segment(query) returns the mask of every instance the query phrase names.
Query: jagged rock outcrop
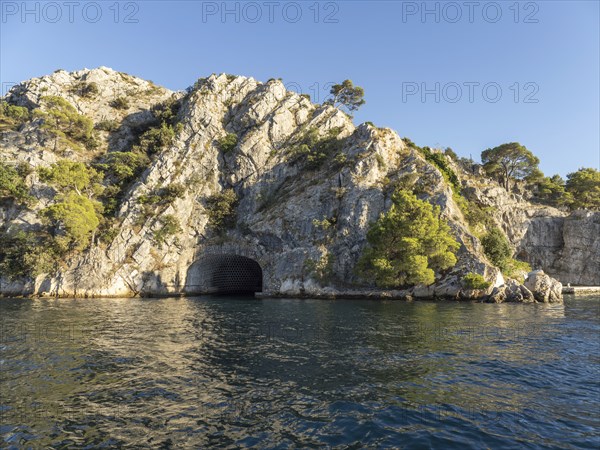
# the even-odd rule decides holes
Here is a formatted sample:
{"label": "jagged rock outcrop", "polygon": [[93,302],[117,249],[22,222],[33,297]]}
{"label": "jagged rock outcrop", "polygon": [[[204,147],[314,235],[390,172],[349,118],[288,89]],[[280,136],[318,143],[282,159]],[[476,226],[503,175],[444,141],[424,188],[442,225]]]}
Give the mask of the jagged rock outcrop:
{"label": "jagged rock outcrop", "polygon": [[[154,158],[138,179],[124,192],[117,213],[118,231],[108,244],[95,243],[90,250],[68,260],[57,275],[41,275],[34,280],[11,280],[1,276],[0,290],[3,295],[124,296],[147,294],[176,294],[195,291],[197,261],[207,254],[237,254],[257,261],[263,269],[263,291],[268,295],[383,295],[395,298],[441,297],[460,300],[493,297],[495,301],[532,300],[534,295],[517,282],[504,280],[500,271],[489,263],[476,236],[471,231],[448,183],[439,169],[392,131],[365,124],[356,127],[345,113],[333,107],[313,104],[307,98],[286,90],[278,79],[263,84],[251,78],[217,74],[198,81],[188,92],[172,92],[143,80],[105,68],[68,73],[63,71],[17,85],[6,97],[10,103],[36,109],[43,94],[62,97],[95,122],[111,120],[120,125],[112,131],[98,131],[100,145],[93,153],[65,149],[58,155],[50,146],[39,121],[31,121],[18,130],[1,133],[2,160],[25,162],[34,168],[50,165],[63,157],[88,163],[106,152],[125,151],[134,144],[138,130],[152,120],[151,108],[167,100],[179,101],[177,135]],[[439,274],[435,285],[383,293],[359,284],[354,268],[365,246],[368,226],[390,207],[393,188],[413,175],[412,183],[421,198],[439,206],[461,246],[456,267],[448,273]],[[543,241],[535,229],[539,224],[538,216],[562,222],[557,227],[568,240],[585,235],[590,249],[599,247],[587,228],[599,225],[595,216],[572,220],[559,211],[533,212],[514,206],[517,201],[497,188],[469,181],[463,170],[456,168],[467,189],[482,202],[498,206],[498,218],[516,246],[527,251],[532,260],[542,254],[541,264],[551,261],[550,253],[559,255],[549,268],[563,267],[576,250],[569,252],[551,240],[548,255],[537,249]],[[33,207],[0,206],[0,222],[4,228],[17,227],[36,229],[40,222],[37,212],[52,202],[56,193],[33,173],[26,179],[37,202]],[[333,135],[341,147],[321,165],[307,170],[296,150],[309,131],[324,140]],[[210,224],[210,198],[232,188],[238,200],[236,226],[217,233]],[[164,207],[149,207],[143,200],[158,189],[174,185],[185,186],[183,194]],[[462,287],[461,278],[467,272],[481,273],[492,285],[485,291],[468,291]],[[156,236],[164,226],[163,217],[176,217],[180,229],[157,245]],[[538,301],[556,301],[556,286],[544,278],[539,287]],[[92,98],[76,94],[80,84],[94,82],[99,88]],[[230,151],[223,151],[218,141],[229,133],[237,135],[237,145]],[[311,268],[320,264],[329,268],[326,279],[317,277]],[[114,108],[115,99],[127,96],[127,108]]]}
{"label": "jagged rock outcrop", "polygon": [[525,281],[525,287],[529,289],[533,294],[536,301],[544,303],[554,303],[562,301],[562,284],[556,280],[547,275],[542,270],[538,270],[530,273]]}

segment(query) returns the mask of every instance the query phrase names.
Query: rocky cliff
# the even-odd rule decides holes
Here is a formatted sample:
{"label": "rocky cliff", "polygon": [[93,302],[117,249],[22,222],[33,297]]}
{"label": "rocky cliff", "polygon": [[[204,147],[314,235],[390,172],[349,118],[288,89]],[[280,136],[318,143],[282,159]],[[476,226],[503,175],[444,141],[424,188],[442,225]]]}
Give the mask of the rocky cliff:
{"label": "rocky cliff", "polygon": [[[438,274],[435,285],[385,293],[394,296],[507,299],[506,293],[527,287],[506,282],[500,271],[487,260],[473,225],[465,217],[465,205],[474,204],[490,208],[490,216],[506,233],[519,257],[566,283],[600,284],[600,214],[581,211],[571,214],[527,202],[521,195],[511,195],[472,168],[446,159],[459,180],[464,197],[459,196],[441,169],[416,147],[389,129],[378,128],[370,124],[354,125],[348,115],[332,106],[312,104],[309,98],[287,91],[279,79],[261,83],[253,79],[222,74],[201,79],[186,92],[173,92],[140,79],[105,68],[69,73],[62,71],[16,85],[4,99],[10,104],[24,106],[33,111],[44,108],[42,99],[50,95],[64,99],[96,124],[95,145],[90,149],[75,148],[67,139],[59,148],[44,126],[44,120],[35,118],[1,134],[1,159],[8,164],[23,162],[33,168],[48,167],[64,158],[102,167],[107,155],[127,152],[140,143],[140,132],[156,129],[156,109],[171,104],[173,136],[151,155],[146,165],[120,190],[108,233],[94,237],[92,246],[65,259],[57,270],[30,278],[1,276],[0,293],[7,295],[116,296],[202,292],[208,255],[237,255],[257,261],[262,270],[265,295],[361,295],[375,292],[366,280],[358,279],[354,268],[364,248],[369,224],[390,208],[392,191],[399,185],[407,185],[423,199],[439,206],[460,246],[457,265],[448,273]],[[45,226],[38,213],[57,199],[58,192],[33,171],[26,175],[26,184],[35,201],[26,205],[5,199],[0,205],[0,222],[4,234],[14,233],[14,229],[37,230]],[[492,285],[485,291],[465,290],[460,281],[467,272],[481,273]],[[176,185],[178,194],[167,201],[160,200],[162,193]],[[108,190],[116,180],[107,175],[102,182]],[[556,297],[535,296],[540,301],[556,301]]]}

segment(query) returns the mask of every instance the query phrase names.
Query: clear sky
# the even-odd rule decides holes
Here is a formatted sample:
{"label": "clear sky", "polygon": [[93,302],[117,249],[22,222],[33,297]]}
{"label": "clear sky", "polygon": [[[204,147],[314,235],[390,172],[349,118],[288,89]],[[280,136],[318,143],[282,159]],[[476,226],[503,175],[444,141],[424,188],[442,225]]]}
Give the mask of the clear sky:
{"label": "clear sky", "polygon": [[490,2],[486,1],[429,2],[391,1],[305,1],[207,2],[195,1],[79,2],[23,2],[1,0],[0,78],[4,93],[10,84],[63,69],[70,70],[106,66],[147,79],[172,89],[184,89],[200,77],[222,72],[251,76],[261,81],[281,77],[290,88],[311,94],[314,100],[322,102],[328,90],[327,84],[349,78],[366,90],[366,105],[355,115],[355,122],[371,121],[380,126],[388,126],[421,145],[451,147],[460,155],[478,159],[481,150],[511,141],[521,142],[542,159],[541,168],[547,174],[572,172],[582,166],[599,168],[600,162],[600,60],[599,1]]}

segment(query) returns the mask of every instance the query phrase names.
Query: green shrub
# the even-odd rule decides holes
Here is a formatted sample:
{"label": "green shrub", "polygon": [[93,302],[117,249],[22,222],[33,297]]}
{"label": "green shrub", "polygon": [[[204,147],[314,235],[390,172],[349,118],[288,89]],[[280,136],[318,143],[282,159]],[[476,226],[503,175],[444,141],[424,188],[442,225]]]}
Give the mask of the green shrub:
{"label": "green shrub", "polygon": [[120,110],[124,110],[129,109],[130,105],[128,100],[124,97],[119,97],[117,98],[116,98],[110,102],[110,106],[116,109]]}
{"label": "green shrub", "polygon": [[338,165],[344,165],[347,161],[347,156],[345,153],[341,152],[340,152],[336,154],[333,160],[334,163]]}
{"label": "green shrub", "polygon": [[171,215],[164,215],[159,218],[161,228],[155,231],[154,236],[154,241],[160,248],[165,241],[170,237],[174,236],[182,231],[179,221],[175,216]]}
{"label": "green shrub", "polygon": [[102,178],[101,174],[91,167],[87,167],[84,163],[70,160],[61,160],[56,163],[48,167],[39,167],[38,172],[41,180],[46,182],[64,192],[73,190],[79,195],[85,193],[89,196],[100,194],[103,188],[101,184]]}
{"label": "green shrub", "polygon": [[511,258],[507,258],[501,268],[503,273],[506,277],[515,279],[521,282],[524,282],[524,276],[531,271],[531,266],[526,262],[521,261]]}
{"label": "green shrub", "polygon": [[115,120],[104,120],[99,122],[95,125],[95,129],[98,130],[102,131],[113,132],[119,129],[119,124],[120,123]]}
{"label": "green shrub", "polygon": [[213,227],[216,231],[221,231],[225,228],[230,228],[234,226],[236,217],[235,209],[237,205],[238,199],[233,189],[227,189],[222,192],[209,197],[206,202],[209,225]]}
{"label": "green shrub", "polygon": [[16,166],[12,166],[0,161],[0,198],[8,198],[20,203],[29,203],[33,201],[33,197],[29,195],[29,189],[25,183],[25,179],[31,172],[31,168],[27,165],[23,163],[19,164]]}
{"label": "green shrub", "polygon": [[406,137],[402,138],[402,139],[406,145],[410,148],[417,149],[415,150],[420,150],[420,146],[419,148],[410,138]]}
{"label": "green shrub", "polygon": [[4,101],[0,101],[0,131],[17,130],[25,123],[30,120],[30,113],[27,108],[9,104]]}
{"label": "green shrub", "polygon": [[164,205],[173,203],[177,198],[182,198],[186,191],[186,187],[179,183],[173,183],[163,188],[151,191],[151,193],[147,195],[141,195],[137,201],[141,204],[155,205],[160,204]]}
{"label": "green shrub", "polygon": [[104,172],[112,181],[121,184],[128,183],[141,174],[141,172],[149,165],[150,160],[146,154],[139,152],[133,152],[110,152],[106,154],[103,163],[98,164],[98,168]]}
{"label": "green shrub", "polygon": [[485,280],[483,276],[479,274],[470,272],[462,278],[462,284],[464,288],[474,290],[484,290],[488,289],[491,285],[491,283]]}
{"label": "green shrub", "polygon": [[325,231],[328,230],[334,226],[336,222],[336,217],[331,217],[333,218],[323,218],[322,220],[314,219],[313,219],[312,223],[315,228],[318,228]]}
{"label": "green shrub", "polygon": [[511,258],[513,253],[509,243],[503,232],[498,227],[493,227],[488,232],[481,240],[486,255],[495,266],[499,268],[505,276],[523,281],[523,274],[532,270],[528,263]]}
{"label": "green shrub", "polygon": [[458,202],[461,209],[467,221],[471,227],[475,227],[479,225],[488,229],[492,229],[495,225],[492,216],[494,210],[493,206],[486,207],[482,206],[475,202],[464,199],[461,195],[460,197],[465,203]]}
{"label": "green shrub", "polygon": [[308,259],[304,262],[304,267],[309,274],[316,279],[321,282],[326,282],[330,281],[334,274],[333,269],[333,265],[334,261],[333,257],[331,253],[326,252],[318,260]]}
{"label": "green shrub", "polygon": [[453,161],[458,162],[459,160],[459,159],[458,155],[454,152],[452,148],[448,147],[447,147],[444,152],[444,154],[452,159]]}
{"label": "green shrub", "polygon": [[424,147],[420,149],[420,150],[425,157],[427,161],[435,165],[441,172],[444,177],[451,185],[453,189],[456,193],[460,193],[460,183],[458,177],[449,165],[444,154],[438,152],[434,152],[428,147]]}
{"label": "green shrub", "polygon": [[167,203],[171,203],[177,199],[183,197],[186,191],[186,187],[182,184],[178,183],[172,183],[158,191],[158,195],[162,198],[163,201]]}
{"label": "green shrub", "polygon": [[90,98],[96,96],[100,92],[97,83],[93,82],[88,83],[83,81],[76,84],[72,87],[71,92],[80,96],[84,98]]}
{"label": "green shrub", "polygon": [[52,239],[45,233],[41,231],[26,231],[20,229],[10,232],[4,230],[0,232],[0,273],[4,276],[12,280],[26,278],[34,278],[39,274],[52,272],[62,255],[58,247]]}
{"label": "green shrub", "polygon": [[79,150],[82,144],[89,149],[94,149],[97,145],[95,140],[93,123],[91,119],[78,113],[76,109],[68,102],[63,98],[55,96],[46,96],[41,98],[41,102],[45,109],[35,109],[33,113],[35,118],[39,118],[43,120],[42,129],[47,130],[54,138],[54,151],[62,150],[63,147],[69,146]]}
{"label": "green shrub", "polygon": [[175,137],[176,131],[174,127],[164,122],[158,127],[152,128],[142,134],[139,139],[139,145],[135,146],[133,150],[141,153],[145,153],[149,156],[153,156],[171,145]]}
{"label": "green shrub", "polygon": [[388,212],[381,215],[378,221],[370,227],[367,236],[369,245],[358,262],[358,274],[365,279],[373,279],[379,287],[390,288],[418,284],[431,285],[435,279],[435,271],[442,271],[455,265],[457,261],[455,253],[461,245],[451,236],[449,226],[440,218],[440,208],[418,199],[412,192],[398,189],[392,196],[392,206]]}
{"label": "green shrub", "polygon": [[318,128],[310,128],[304,135],[296,145],[291,148],[291,154],[305,163],[306,168],[310,170],[315,170],[320,168],[324,162],[331,158],[340,154],[343,148],[345,140],[338,138],[342,128],[332,128],[325,137],[320,137]]}
{"label": "green shrub", "polygon": [[232,133],[228,133],[227,135],[221,138],[217,141],[219,147],[224,153],[228,153],[236,147],[238,143],[238,139],[237,135]]}
{"label": "green shrub", "polygon": [[84,196],[79,195],[75,192],[70,192],[59,197],[59,201],[41,211],[40,214],[45,221],[53,227],[55,235],[65,235],[67,245],[70,250],[81,251],[89,245],[92,233],[97,229],[100,223],[97,213],[101,208],[100,204]]}
{"label": "green shrub", "polygon": [[507,239],[502,231],[496,227],[492,227],[481,240],[484,250],[484,252],[490,261],[496,266],[502,269],[505,266],[506,260],[512,256],[512,249]]}

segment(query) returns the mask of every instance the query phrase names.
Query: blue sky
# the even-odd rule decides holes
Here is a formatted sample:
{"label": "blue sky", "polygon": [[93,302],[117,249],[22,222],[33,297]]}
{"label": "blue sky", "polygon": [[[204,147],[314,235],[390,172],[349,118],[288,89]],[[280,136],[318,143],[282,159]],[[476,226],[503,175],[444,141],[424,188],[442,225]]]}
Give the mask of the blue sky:
{"label": "blue sky", "polygon": [[[378,125],[391,127],[421,145],[452,147],[459,155],[477,158],[483,149],[518,140],[542,159],[541,168],[547,174],[571,172],[582,166],[600,167],[600,61],[599,1],[486,2],[435,2],[369,1],[227,2],[174,1],[104,2],[29,2],[24,10],[22,2],[2,1],[0,71],[3,90],[12,83],[53,72],[57,68],[69,70],[106,66],[151,80],[172,89],[184,89],[200,77],[219,71],[250,76],[262,81],[278,76],[292,88],[312,95],[314,100],[323,100],[328,90],[327,84],[349,78],[366,89],[366,104],[355,116],[355,122],[371,121]],[[222,17],[225,8],[234,11]]]}

